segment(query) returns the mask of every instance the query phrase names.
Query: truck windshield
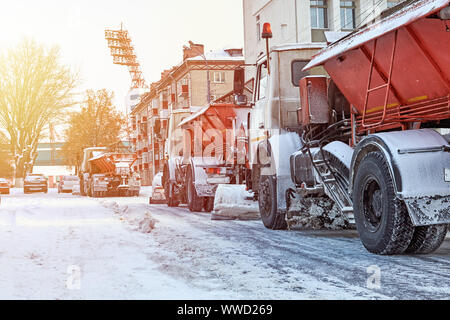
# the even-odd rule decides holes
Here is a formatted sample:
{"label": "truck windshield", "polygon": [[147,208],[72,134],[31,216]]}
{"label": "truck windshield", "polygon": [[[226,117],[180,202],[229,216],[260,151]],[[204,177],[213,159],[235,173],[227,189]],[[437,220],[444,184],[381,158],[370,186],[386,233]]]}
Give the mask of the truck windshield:
{"label": "truck windshield", "polygon": [[259,77],[259,83],[257,100],[260,100],[266,97],[267,85],[268,80],[268,76],[267,65],[264,63],[259,66],[259,73],[258,71]]}

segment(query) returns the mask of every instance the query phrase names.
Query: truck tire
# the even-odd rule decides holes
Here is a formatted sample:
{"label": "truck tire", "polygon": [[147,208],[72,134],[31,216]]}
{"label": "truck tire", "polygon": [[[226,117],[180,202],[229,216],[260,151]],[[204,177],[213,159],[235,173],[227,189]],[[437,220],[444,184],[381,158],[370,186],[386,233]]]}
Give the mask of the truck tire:
{"label": "truck tire", "polygon": [[284,214],[278,212],[277,195],[277,184],[275,176],[270,176],[264,175],[260,177],[258,203],[259,201],[259,209],[261,216],[262,221],[265,227],[269,229],[276,230],[283,230],[287,229],[287,225]]}
{"label": "truck tire", "polygon": [[195,188],[192,174],[191,170],[188,170],[187,181],[187,199],[189,210],[192,212],[201,212],[203,208],[203,198],[199,197]]}
{"label": "truck tire", "polygon": [[413,237],[414,229],[408,213],[405,204],[396,197],[393,180],[390,174],[389,167],[383,155],[379,152],[369,152],[361,161],[356,173],[353,191],[353,196],[354,212],[357,229],[364,247],[370,252],[375,254],[386,255],[402,254],[408,247]]}
{"label": "truck tire", "polygon": [[166,181],[165,186],[165,190],[167,201],[168,208],[169,207],[177,207],[179,206],[179,202],[174,196],[173,188],[174,188],[173,184],[168,181]]}
{"label": "truck tire", "polygon": [[441,245],[445,239],[447,233],[448,225],[446,224],[442,224],[440,225],[424,226],[415,228],[413,237],[411,243],[404,253],[413,254],[428,254],[432,253],[438,249]]}
{"label": "truck tire", "polygon": [[204,198],[204,211],[209,213],[210,211],[211,213],[214,209],[214,204],[215,198],[213,197],[208,197]]}

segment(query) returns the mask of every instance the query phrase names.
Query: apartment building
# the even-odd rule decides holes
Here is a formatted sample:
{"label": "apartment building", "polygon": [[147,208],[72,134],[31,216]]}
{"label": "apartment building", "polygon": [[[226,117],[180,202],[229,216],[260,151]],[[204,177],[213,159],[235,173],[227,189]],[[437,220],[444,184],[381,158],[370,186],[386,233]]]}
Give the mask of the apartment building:
{"label": "apartment building", "polygon": [[234,70],[244,64],[243,48],[227,48],[206,53],[203,45],[190,42],[189,46],[183,47],[183,60],[179,64],[168,70],[163,71],[158,82],[151,84],[149,91],[142,96],[140,102],[131,112],[131,139],[134,150],[139,156],[134,169],[140,173],[143,185],[150,185],[154,174],[163,170],[165,136],[170,112],[179,109],[189,109],[193,111],[197,110],[209,103],[229,93],[233,88]]}
{"label": "apartment building", "polygon": [[[404,0],[357,0],[353,1],[337,0],[243,0],[245,39],[245,47],[244,45],[246,63],[254,63],[261,52],[265,52],[265,41],[261,37],[263,24],[267,22],[271,23],[273,34],[273,38],[269,41],[272,46],[289,43],[309,44],[314,43],[326,43],[326,33],[335,32],[350,32],[374,20],[385,10],[398,4]],[[247,76],[249,80],[252,71],[248,68]]]}

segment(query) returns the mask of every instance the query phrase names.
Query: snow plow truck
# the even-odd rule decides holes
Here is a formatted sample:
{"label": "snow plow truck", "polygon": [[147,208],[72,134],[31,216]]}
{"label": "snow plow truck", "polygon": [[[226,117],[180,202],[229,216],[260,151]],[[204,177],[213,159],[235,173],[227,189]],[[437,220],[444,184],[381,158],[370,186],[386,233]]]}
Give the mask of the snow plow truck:
{"label": "snow plow truck", "polygon": [[[315,45],[289,45],[273,47],[257,61],[253,107],[249,123],[249,159],[251,163],[246,184],[256,195],[262,220],[266,227],[272,229],[286,229],[289,225],[290,212],[297,202],[314,203],[315,199],[326,197],[331,200],[341,213],[354,220],[362,243],[369,252],[382,255],[431,253],[440,247],[446,235],[450,217],[450,10],[449,0],[424,0],[409,2],[393,14],[350,34],[325,48],[320,48]],[[272,36],[270,24],[265,23],[262,36],[268,42]]]}
{"label": "snow plow truck", "polygon": [[175,207],[182,203],[187,204],[191,212],[211,212],[214,208],[215,193],[219,184],[241,184],[245,181],[246,149],[246,137],[245,128],[250,110],[245,97],[242,93],[243,89],[243,69],[235,73],[240,74],[239,81],[240,85],[236,96],[239,101],[235,103],[212,103],[195,112],[179,110],[174,110],[169,120],[169,133],[166,146],[167,158],[164,167],[163,182],[168,206]]}
{"label": "snow plow truck", "polygon": [[132,165],[137,159],[135,154],[131,153],[109,152],[107,147],[95,147],[85,149],[81,169],[79,174],[80,182],[80,191],[81,195],[97,198],[111,196],[139,196],[141,180],[139,174],[132,171]]}

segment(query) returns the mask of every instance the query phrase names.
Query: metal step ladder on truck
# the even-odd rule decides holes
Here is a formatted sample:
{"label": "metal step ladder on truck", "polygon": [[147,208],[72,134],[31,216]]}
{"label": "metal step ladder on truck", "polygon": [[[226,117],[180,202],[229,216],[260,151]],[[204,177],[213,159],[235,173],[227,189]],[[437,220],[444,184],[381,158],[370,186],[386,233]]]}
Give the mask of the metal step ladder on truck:
{"label": "metal step ladder on truck", "polygon": [[169,122],[169,133],[167,141],[168,158],[164,166],[163,180],[168,207],[175,207],[182,203],[187,204],[191,212],[211,212],[214,208],[215,193],[219,184],[242,184],[245,179],[246,157],[246,136],[245,129],[250,109],[242,93],[243,89],[244,71],[236,71],[235,76],[240,75],[238,83],[240,88],[236,97],[237,103],[212,103],[194,113],[172,113]]}
{"label": "metal step ladder on truck", "polygon": [[[247,186],[257,194],[262,222],[269,229],[286,229],[289,222],[289,214],[294,202],[317,199],[325,195],[335,203],[341,213],[353,215],[361,241],[369,252],[382,255],[430,253],[438,249],[444,240],[450,220],[450,49],[450,9],[448,0],[425,0],[411,3],[397,12],[332,44],[318,53],[308,62],[312,49],[304,46],[285,46],[275,47],[257,62],[256,88],[254,94],[255,105],[250,116],[249,158],[252,164]],[[263,36],[268,40],[271,36],[270,25],[265,23]],[[324,69],[328,76],[318,76]]]}
{"label": "metal step ladder on truck", "polygon": [[135,154],[131,153],[113,152],[109,152],[108,148],[104,147],[94,147],[85,149],[81,169],[79,174],[80,182],[80,191],[82,195],[96,198],[110,196],[139,196],[141,184],[141,180],[139,174],[133,171],[132,166],[137,158]]}

